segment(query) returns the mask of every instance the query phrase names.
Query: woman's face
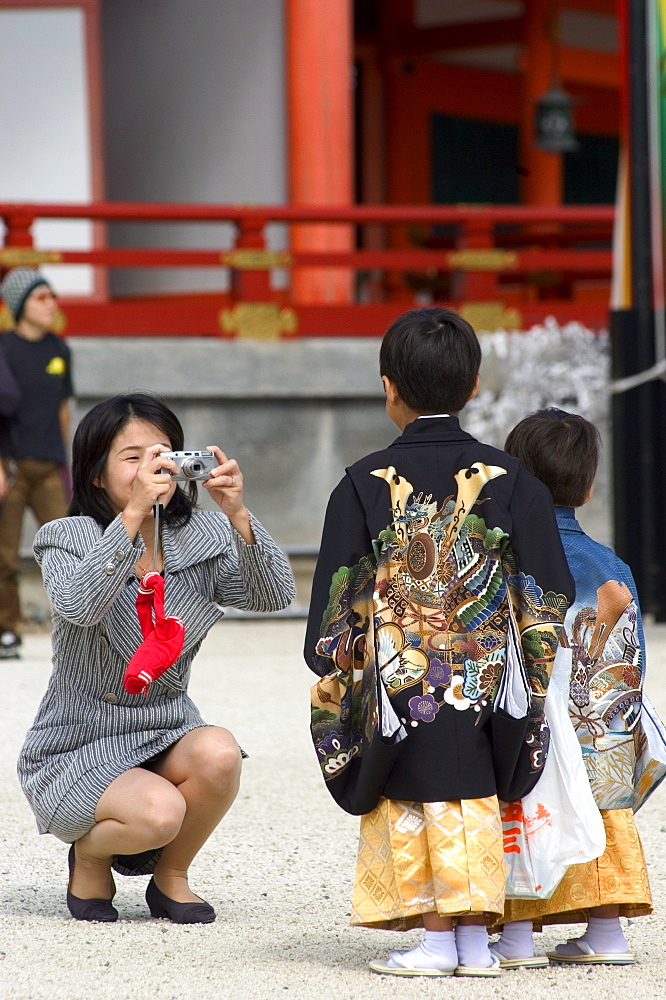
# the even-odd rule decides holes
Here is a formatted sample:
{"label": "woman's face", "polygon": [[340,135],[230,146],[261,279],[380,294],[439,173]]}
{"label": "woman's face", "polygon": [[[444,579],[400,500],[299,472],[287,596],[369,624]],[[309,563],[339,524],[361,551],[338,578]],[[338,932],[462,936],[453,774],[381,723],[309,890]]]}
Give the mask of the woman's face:
{"label": "woman's face", "polygon": [[[131,495],[136,474],[146,448],[152,445],[162,443],[164,451],[172,450],[171,444],[160,429],[153,425],[138,419],[134,419],[129,421],[113,440],[106,465],[98,483],[105,491],[115,514],[121,513],[126,507]],[[162,497],[161,503],[165,506],[169,503],[177,487],[174,482],[169,492]]]}

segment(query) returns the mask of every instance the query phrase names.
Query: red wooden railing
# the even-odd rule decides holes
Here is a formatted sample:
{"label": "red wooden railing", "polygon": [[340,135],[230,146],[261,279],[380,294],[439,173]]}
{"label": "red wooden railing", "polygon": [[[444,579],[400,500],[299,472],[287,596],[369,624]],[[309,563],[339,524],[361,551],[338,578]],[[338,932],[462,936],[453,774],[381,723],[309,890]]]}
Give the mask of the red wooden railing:
{"label": "red wooden railing", "polygon": [[[610,243],[614,211],[612,206],[542,208],[529,206],[361,206],[339,207],[281,206],[232,206],[96,203],[85,205],[0,204],[0,215],[5,225],[4,245],[0,250],[0,268],[26,264],[88,264],[98,268],[222,268],[230,274],[229,291],[125,298],[95,296],[63,299],[67,335],[191,335],[229,337],[353,336],[380,335],[397,312],[416,303],[435,299],[462,310],[479,329],[505,325],[524,328],[552,313],[561,322],[576,319],[598,328],[606,323],[612,261]],[[37,219],[86,219],[96,223],[232,223],[235,231],[234,246],[224,249],[94,247],[89,250],[35,249],[32,228]],[[294,302],[289,288],[272,288],[271,272],[279,268],[346,268],[355,275],[353,301],[331,304]],[[306,225],[349,224],[352,249],[347,252],[320,250],[292,252],[266,249],[266,227],[273,223]],[[366,233],[371,233],[373,243],[384,242],[383,248],[364,248]]]}

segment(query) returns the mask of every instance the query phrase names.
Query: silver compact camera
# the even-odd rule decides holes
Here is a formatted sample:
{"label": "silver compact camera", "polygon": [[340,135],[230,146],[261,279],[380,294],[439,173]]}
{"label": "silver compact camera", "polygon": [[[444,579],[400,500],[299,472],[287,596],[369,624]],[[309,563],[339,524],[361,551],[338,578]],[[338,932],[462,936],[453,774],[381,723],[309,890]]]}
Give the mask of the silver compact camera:
{"label": "silver compact camera", "polygon": [[[211,471],[218,464],[213,452],[206,450],[197,450],[195,451],[184,451],[164,452],[159,454],[160,458],[172,460],[179,468],[178,474],[171,473],[173,480],[177,482],[204,481],[210,478]],[[165,469],[161,472],[170,471]]]}

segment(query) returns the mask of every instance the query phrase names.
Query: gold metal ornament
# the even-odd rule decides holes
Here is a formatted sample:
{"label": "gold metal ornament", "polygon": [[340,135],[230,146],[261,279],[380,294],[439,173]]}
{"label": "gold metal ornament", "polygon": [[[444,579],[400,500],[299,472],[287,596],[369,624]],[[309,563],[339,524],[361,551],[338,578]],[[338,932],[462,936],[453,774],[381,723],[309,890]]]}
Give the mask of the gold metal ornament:
{"label": "gold metal ornament", "polygon": [[54,251],[42,251],[27,247],[9,247],[0,248],[0,266],[7,268],[11,268],[21,266],[37,266],[41,264],[57,263],[61,263],[63,259],[62,253]]}
{"label": "gold metal ornament", "polygon": [[514,268],[518,265],[519,258],[517,252],[498,249],[471,249],[451,251],[447,254],[447,262],[450,267],[462,270],[475,271],[496,271]]}
{"label": "gold metal ornament", "polygon": [[5,304],[0,305],[0,331],[12,330],[15,326],[15,321],[11,313]]}
{"label": "gold metal ornament", "polygon": [[235,333],[238,338],[271,341],[279,339],[283,334],[295,335],[298,328],[298,317],[295,311],[289,308],[280,308],[276,303],[256,303],[240,302],[231,309],[221,309],[218,318],[221,330],[226,333]]}
{"label": "gold metal ornament", "polygon": [[293,262],[292,254],[287,251],[272,251],[260,249],[240,249],[223,252],[220,256],[220,261],[222,265],[238,270],[266,270],[281,267],[290,267]]}
{"label": "gold metal ornament", "polygon": [[462,304],[459,311],[461,316],[478,332],[484,331],[493,332],[499,329],[522,329],[523,323],[522,313],[517,309],[512,307],[506,308],[503,302],[496,301],[488,302],[469,302]]}

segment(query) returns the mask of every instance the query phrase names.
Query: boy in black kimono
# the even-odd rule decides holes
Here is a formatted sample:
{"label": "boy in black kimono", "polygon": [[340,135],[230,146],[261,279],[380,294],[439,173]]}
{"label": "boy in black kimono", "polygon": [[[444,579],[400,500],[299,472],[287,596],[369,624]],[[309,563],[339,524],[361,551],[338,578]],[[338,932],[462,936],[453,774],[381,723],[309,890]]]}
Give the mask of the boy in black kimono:
{"label": "boy in black kimono", "polygon": [[[503,799],[519,798],[537,783],[549,744],[543,704],[564,615],[574,591],[547,490],[507,454],[478,442],[461,429],[456,415],[477,391],[481,351],[474,331],[461,317],[445,308],[409,311],[394,322],[381,342],[380,365],[388,415],[402,432],[392,445],[352,465],[330,498],[315,577],[305,648],[306,661],[320,679],[312,690],[312,734],[328,790],[345,810],[362,815],[351,924],[400,930],[424,926],[425,938],[418,947],[369,963],[373,971],[401,975],[499,975],[498,963],[489,952],[486,922],[503,912],[505,872],[498,792]],[[511,601],[531,694],[531,709],[524,719],[511,718],[493,707],[506,656]]]}

